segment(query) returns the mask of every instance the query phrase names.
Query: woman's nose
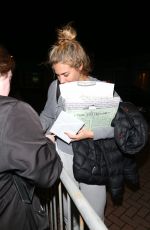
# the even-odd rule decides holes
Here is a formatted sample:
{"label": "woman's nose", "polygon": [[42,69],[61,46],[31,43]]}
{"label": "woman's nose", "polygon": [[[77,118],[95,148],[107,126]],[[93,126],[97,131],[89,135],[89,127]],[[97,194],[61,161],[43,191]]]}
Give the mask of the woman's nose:
{"label": "woman's nose", "polygon": [[59,81],[61,84],[66,83],[66,78],[63,76],[59,76],[58,79],[59,77]]}

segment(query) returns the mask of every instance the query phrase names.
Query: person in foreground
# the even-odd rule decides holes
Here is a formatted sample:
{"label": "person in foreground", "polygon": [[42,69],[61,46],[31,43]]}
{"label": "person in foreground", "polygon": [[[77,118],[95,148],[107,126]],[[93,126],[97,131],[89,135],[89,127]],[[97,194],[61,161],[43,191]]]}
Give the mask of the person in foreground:
{"label": "person in foreground", "polygon": [[[88,56],[81,45],[76,39],[76,32],[74,28],[68,24],[59,30],[58,28],[58,39],[56,43],[50,51],[49,56],[49,61],[51,65],[53,70],[57,77],[57,80],[54,80],[51,84],[48,91],[48,98],[44,110],[40,113],[40,118],[44,131],[49,132],[48,131],[55,121],[61,110],[64,110],[61,96],[58,95],[58,85],[59,83],[63,84],[68,82],[79,81],[99,81],[88,74],[91,70],[90,61]],[[72,143],[68,144],[57,138],[57,146],[59,154],[63,162],[64,167],[80,189],[91,205],[100,217],[104,220],[104,211],[106,203],[106,189],[105,185],[91,185],[83,183],[79,183],[75,180],[73,172],[73,154]],[[111,127],[106,133],[102,133],[101,130],[87,130],[83,128],[75,135],[68,133],[67,135],[74,141],[79,141],[80,146],[80,140],[87,139],[93,139],[108,138],[113,136],[113,130]],[[47,134],[53,141],[54,139],[53,134],[49,135]]]}
{"label": "person in foreground", "polygon": [[0,48],[0,230],[7,230],[9,229],[14,230],[18,229],[21,230],[44,230],[49,229],[49,221],[46,206],[46,201],[41,195],[56,182],[60,175],[62,168],[62,163],[60,158],[56,151],[54,143],[45,137],[38,114],[34,111],[30,105],[9,96],[11,80],[15,63],[14,58],[9,53],[7,49],[1,45]]}

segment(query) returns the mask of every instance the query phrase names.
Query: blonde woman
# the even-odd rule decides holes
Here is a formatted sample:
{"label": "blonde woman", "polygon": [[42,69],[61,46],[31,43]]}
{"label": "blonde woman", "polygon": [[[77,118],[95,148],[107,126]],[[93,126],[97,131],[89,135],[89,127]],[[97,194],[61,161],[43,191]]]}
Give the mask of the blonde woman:
{"label": "blonde woman", "polygon": [[[49,62],[57,78],[57,79],[52,82],[48,90],[48,96],[46,104],[43,110],[40,115],[40,119],[44,130],[47,133],[47,131],[53,124],[61,111],[64,109],[63,106],[61,95],[58,95],[58,83],[64,84],[68,82],[79,81],[99,81],[91,76],[90,77],[91,68],[90,63],[90,59],[81,45],[76,39],[77,34],[75,29],[69,24],[57,30],[57,35],[58,35],[56,43],[52,47],[49,53]],[[57,146],[59,154],[63,162],[64,167],[75,182],[83,194],[100,217],[104,220],[104,213],[106,202],[106,189],[105,185],[91,185],[83,183],[78,183],[75,179],[73,173],[73,154],[72,143],[68,144],[64,142],[60,139],[56,137]],[[77,135],[74,135],[68,132],[68,136],[74,141],[78,141],[80,146],[80,140],[87,139],[92,139],[96,140],[102,138],[106,138],[113,137],[113,128],[108,128],[107,132],[103,132],[99,129],[91,130],[81,129]],[[50,139],[51,138],[54,142],[54,134],[47,134]],[[74,229],[78,229],[77,223]],[[65,213],[65,217],[67,218],[67,213]]]}

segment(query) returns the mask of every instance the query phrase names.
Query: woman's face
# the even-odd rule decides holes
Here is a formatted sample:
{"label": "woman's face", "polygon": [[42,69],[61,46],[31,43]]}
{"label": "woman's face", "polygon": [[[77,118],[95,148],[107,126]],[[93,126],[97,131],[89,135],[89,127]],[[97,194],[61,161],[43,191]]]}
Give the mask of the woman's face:
{"label": "woman's face", "polygon": [[79,81],[81,75],[81,71],[82,67],[78,69],[73,68],[66,64],[64,64],[60,62],[60,63],[55,64],[53,65],[53,69],[58,79],[61,84],[69,82],[78,81]]}

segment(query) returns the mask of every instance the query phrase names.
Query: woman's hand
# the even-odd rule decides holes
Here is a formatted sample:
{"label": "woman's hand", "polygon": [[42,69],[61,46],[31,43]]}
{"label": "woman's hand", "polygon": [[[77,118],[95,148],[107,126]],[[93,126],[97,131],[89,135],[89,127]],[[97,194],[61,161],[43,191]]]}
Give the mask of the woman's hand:
{"label": "woman's hand", "polygon": [[50,139],[54,144],[55,142],[55,135],[53,134],[46,134],[45,136]]}
{"label": "woman's hand", "polygon": [[73,141],[77,141],[85,139],[92,138],[94,137],[94,135],[93,131],[85,129],[86,128],[82,128],[77,134],[73,134],[69,132],[65,132],[66,135]]}

